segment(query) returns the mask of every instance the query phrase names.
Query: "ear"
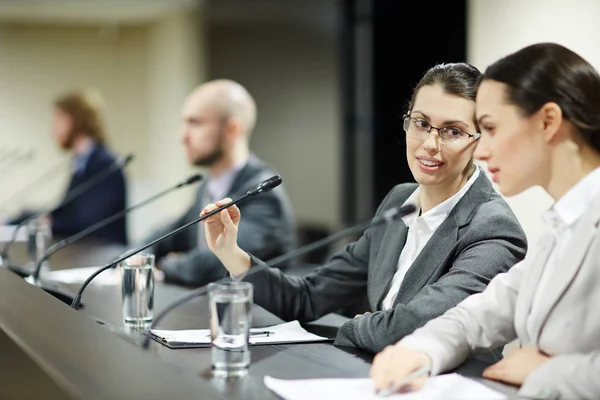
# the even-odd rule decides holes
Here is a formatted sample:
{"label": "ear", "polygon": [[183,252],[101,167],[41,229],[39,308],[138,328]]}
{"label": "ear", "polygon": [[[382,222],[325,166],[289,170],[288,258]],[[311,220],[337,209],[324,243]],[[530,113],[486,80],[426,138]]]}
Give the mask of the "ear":
{"label": "ear", "polygon": [[242,126],[238,119],[231,117],[227,120],[225,127],[225,135],[227,139],[232,141],[236,140],[238,136],[242,134]]}
{"label": "ear", "polygon": [[542,106],[538,112],[540,119],[540,126],[544,136],[545,142],[552,142],[556,137],[562,125],[563,119],[563,115],[562,110],[559,105],[553,102],[548,102]]}

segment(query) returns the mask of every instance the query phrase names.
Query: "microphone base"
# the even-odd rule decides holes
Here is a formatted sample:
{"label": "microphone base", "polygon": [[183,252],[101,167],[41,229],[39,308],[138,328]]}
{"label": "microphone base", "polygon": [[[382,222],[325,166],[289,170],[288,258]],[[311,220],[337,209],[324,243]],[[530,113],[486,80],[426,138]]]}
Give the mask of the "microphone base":
{"label": "microphone base", "polygon": [[[59,283],[40,279],[36,281],[31,277],[31,271],[19,266],[11,265],[8,268],[15,273],[25,279],[25,281],[38,287],[59,300],[66,304],[70,306],[75,298],[75,294],[66,289],[62,288]],[[83,303],[80,303],[80,307],[83,307]]]}

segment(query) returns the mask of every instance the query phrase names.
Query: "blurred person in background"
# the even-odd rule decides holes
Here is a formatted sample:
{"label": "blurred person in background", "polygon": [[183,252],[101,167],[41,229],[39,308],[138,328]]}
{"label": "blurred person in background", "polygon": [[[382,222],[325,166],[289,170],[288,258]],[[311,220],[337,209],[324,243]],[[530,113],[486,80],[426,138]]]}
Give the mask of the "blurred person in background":
{"label": "blurred person in background", "polygon": [[[105,103],[100,91],[90,88],[68,91],[58,96],[53,102],[52,126],[51,135],[61,149],[70,153],[73,159],[70,180],[63,199],[73,190],[96,175],[110,168],[116,161],[115,155],[107,148],[104,118]],[[97,184],[57,209],[47,216],[52,227],[52,234],[58,239],[65,238],[83,230],[125,209],[126,205],[126,178],[122,170],[118,170]],[[90,234],[90,236],[112,244],[127,244],[126,216]],[[34,211],[24,211],[19,216],[8,221],[11,224],[17,224],[34,214]]]}
{"label": "blurred person in background", "polygon": [[[205,205],[227,196],[237,199],[262,181],[276,174],[275,170],[251,152],[249,143],[256,124],[257,112],[255,101],[246,88],[233,80],[219,79],[203,83],[190,93],[183,106],[182,115],[182,126],[180,138],[184,146],[186,157],[191,165],[207,168],[207,173],[197,192],[192,206],[178,218],[149,235],[142,243],[147,243],[197,218]],[[296,226],[290,202],[285,187],[281,185],[273,190],[248,199],[240,204],[240,209],[246,217],[239,227],[239,242],[241,247],[265,258],[275,257],[293,249],[296,243]],[[203,226],[199,224],[153,246],[149,251],[155,254],[157,267],[164,275],[165,280],[189,286],[203,285],[224,277],[227,273],[222,264],[207,246]]]}

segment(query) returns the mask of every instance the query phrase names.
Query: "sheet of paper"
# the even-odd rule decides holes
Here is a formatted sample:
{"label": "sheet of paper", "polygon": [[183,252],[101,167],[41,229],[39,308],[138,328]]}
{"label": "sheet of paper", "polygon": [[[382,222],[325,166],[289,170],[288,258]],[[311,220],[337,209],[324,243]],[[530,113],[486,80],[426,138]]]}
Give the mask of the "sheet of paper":
{"label": "sheet of paper", "polygon": [[[297,320],[285,323],[262,328],[251,328],[250,333],[249,344],[268,344],[292,342],[306,342],[327,340],[327,338],[312,334],[304,329]],[[159,330],[153,329],[152,332],[156,336],[164,338],[168,341],[187,343],[206,344],[211,344],[210,329],[184,330]]]}
{"label": "sheet of paper", "polygon": [[[43,272],[43,279],[69,284],[81,284],[95,271],[100,267],[85,267],[59,270],[55,270]],[[96,285],[116,285],[120,284],[121,278],[119,270],[116,268],[112,268],[101,273],[93,280],[91,284]]]}
{"label": "sheet of paper", "polygon": [[[341,400],[382,400],[383,398],[376,395],[372,380],[368,378],[352,379],[278,379],[265,375],[264,382],[268,388],[286,400],[312,400],[316,399]],[[394,394],[386,398],[392,400],[505,400],[507,396],[480,383],[457,374],[447,374],[429,378],[422,390],[401,394]]]}

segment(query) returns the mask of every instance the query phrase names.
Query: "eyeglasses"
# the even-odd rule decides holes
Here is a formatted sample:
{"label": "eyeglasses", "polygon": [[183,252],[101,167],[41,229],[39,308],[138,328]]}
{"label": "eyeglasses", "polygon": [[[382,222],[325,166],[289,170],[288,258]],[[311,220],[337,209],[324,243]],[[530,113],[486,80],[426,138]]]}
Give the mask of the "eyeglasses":
{"label": "eyeglasses", "polygon": [[455,127],[446,127],[440,128],[434,127],[424,120],[419,118],[414,118],[404,114],[403,119],[403,128],[410,137],[424,141],[431,132],[434,129],[438,131],[438,135],[442,143],[456,143],[463,142],[469,139],[469,138],[475,140],[480,139],[481,133],[470,134]]}

